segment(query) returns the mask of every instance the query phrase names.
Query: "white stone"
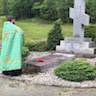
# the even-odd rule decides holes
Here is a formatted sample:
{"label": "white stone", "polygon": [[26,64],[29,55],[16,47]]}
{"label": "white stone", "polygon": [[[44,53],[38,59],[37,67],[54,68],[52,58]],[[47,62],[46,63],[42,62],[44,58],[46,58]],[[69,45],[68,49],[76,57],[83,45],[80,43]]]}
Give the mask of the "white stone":
{"label": "white stone", "polygon": [[89,42],[80,42],[82,43],[79,42],[75,43],[77,42],[72,43],[74,42],[68,42],[66,43],[67,42],[63,42],[64,44],[61,45],[56,47],[57,52],[58,51],[70,52],[74,53],[72,52],[76,53],[85,54],[91,54],[89,55],[94,54],[94,48],[89,48]]}
{"label": "white stone", "polygon": [[73,33],[75,34],[72,34],[76,37],[77,36],[81,38],[84,38],[84,27],[81,25],[89,25],[89,15],[85,14],[85,0],[74,0],[74,8],[70,8],[70,18],[74,19],[73,20]]}
{"label": "white stone", "polygon": [[56,50],[58,51],[62,51],[70,53],[77,53],[85,55],[90,54],[88,55],[92,55],[96,56],[94,54],[95,48],[90,48],[90,46],[92,43],[91,39],[90,38],[86,39],[88,38],[84,38],[84,25],[89,25],[89,14],[88,16],[85,12],[85,0],[74,0],[74,8],[70,8],[70,18],[74,19],[73,20],[73,37],[64,38],[66,39],[62,41],[61,39],[60,46],[56,46]]}

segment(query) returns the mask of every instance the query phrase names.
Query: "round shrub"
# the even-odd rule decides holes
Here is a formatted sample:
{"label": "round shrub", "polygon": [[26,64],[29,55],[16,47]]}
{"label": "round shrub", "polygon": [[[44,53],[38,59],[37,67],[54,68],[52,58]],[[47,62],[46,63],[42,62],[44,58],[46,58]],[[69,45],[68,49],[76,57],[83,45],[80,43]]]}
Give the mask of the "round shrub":
{"label": "round shrub", "polygon": [[74,60],[72,61],[68,61],[61,65],[56,69],[55,70],[55,74],[59,77],[66,80],[78,82],[86,80],[91,80],[95,79],[96,75],[96,67],[90,64],[86,61],[78,60]]}

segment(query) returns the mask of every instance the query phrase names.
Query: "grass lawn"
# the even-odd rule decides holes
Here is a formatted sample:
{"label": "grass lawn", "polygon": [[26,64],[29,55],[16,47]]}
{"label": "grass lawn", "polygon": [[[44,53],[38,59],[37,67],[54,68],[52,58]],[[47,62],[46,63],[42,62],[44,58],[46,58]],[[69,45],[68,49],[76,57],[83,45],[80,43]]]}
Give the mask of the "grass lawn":
{"label": "grass lawn", "polygon": [[[25,39],[29,41],[30,40],[38,40],[47,39],[48,33],[51,29],[53,27],[53,23],[49,22],[45,22],[39,19],[27,19],[25,20],[16,21],[18,22],[16,24],[22,28],[24,30],[25,34]],[[64,36],[68,36],[72,35],[72,25],[66,24],[64,25],[62,25],[62,31],[64,35]],[[2,28],[3,22],[4,21],[0,19],[0,38],[1,36]]]}

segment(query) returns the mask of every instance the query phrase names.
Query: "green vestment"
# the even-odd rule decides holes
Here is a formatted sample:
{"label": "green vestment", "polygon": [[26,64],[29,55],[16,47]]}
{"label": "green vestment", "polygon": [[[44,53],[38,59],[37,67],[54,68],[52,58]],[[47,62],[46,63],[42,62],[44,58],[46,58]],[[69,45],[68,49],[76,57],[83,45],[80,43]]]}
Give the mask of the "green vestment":
{"label": "green vestment", "polygon": [[0,63],[0,71],[6,71],[17,70],[22,68],[22,53],[23,39],[23,32],[19,27],[14,24],[13,24],[10,22],[5,22],[4,24],[2,36],[2,46],[1,50]]}

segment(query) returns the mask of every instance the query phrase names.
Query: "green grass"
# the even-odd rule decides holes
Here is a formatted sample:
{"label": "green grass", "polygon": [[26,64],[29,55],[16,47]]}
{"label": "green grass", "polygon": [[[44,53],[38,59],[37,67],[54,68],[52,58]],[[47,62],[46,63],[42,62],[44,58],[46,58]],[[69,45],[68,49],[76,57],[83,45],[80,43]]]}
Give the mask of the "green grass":
{"label": "green grass", "polygon": [[[53,23],[52,22],[48,22],[40,20],[41,19],[25,19],[27,20],[23,20],[17,21],[17,23],[16,24],[21,27],[24,31],[26,41],[27,40],[40,40],[47,39],[48,34],[52,27],[53,27]],[[64,35],[64,36],[68,36],[72,35],[72,25],[66,24],[64,25],[62,25],[62,31]],[[3,23],[1,22],[5,21],[0,18],[0,36],[1,38],[2,27]]]}

